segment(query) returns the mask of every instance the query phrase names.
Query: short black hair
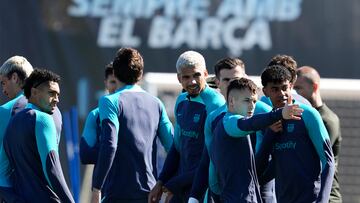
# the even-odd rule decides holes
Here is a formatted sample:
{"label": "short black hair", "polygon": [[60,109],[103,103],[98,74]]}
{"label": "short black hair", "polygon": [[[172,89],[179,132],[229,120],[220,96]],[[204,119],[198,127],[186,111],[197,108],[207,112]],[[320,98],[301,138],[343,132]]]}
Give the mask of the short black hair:
{"label": "short black hair", "polygon": [[234,89],[242,90],[244,89],[248,89],[251,93],[256,94],[257,92],[257,86],[252,80],[245,78],[239,78],[241,79],[237,79],[231,80],[227,89],[227,98],[226,98],[228,101],[229,93]]}
{"label": "short black hair", "polygon": [[59,83],[60,81],[60,76],[54,73],[49,70],[43,69],[34,69],[34,70],[31,74],[25,81],[25,83],[23,87],[24,91],[24,94],[28,100],[31,96],[31,89],[34,88],[35,88],[46,82],[50,82],[50,81]]}
{"label": "short black hair", "polygon": [[104,74],[106,80],[109,76],[114,74],[113,62],[112,64],[112,62],[108,64],[105,66],[105,76]]}
{"label": "short black hair", "polygon": [[218,61],[216,63],[214,67],[215,76],[219,79],[220,71],[224,69],[233,69],[238,66],[240,66],[244,71],[245,69],[245,65],[243,61],[237,58],[233,58],[228,57],[221,59]]}
{"label": "short black hair", "polygon": [[134,84],[141,80],[143,73],[144,64],[143,59],[141,55],[136,49],[130,48],[122,48],[117,51],[116,56],[113,62],[113,66],[115,75],[119,80],[119,81],[124,83],[127,84]]}
{"label": "short black hair", "polygon": [[262,72],[261,77],[261,82],[264,87],[269,83],[271,82],[276,84],[281,83],[287,80],[288,81],[290,82],[292,78],[292,76],[289,70],[285,67],[281,65],[275,65],[268,67]]}

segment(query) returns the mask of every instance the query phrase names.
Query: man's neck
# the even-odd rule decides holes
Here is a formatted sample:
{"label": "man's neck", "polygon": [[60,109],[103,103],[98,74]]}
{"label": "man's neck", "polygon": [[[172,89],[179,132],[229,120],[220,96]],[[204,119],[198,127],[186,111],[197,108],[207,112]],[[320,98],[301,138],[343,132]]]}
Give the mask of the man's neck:
{"label": "man's neck", "polygon": [[320,96],[316,96],[313,100],[312,102],[311,100],[311,103],[314,108],[318,108],[322,106],[323,104],[322,100]]}
{"label": "man's neck", "polygon": [[119,84],[115,92],[118,90],[123,88],[128,85],[135,85],[138,83],[130,84],[126,84],[122,82],[119,82]]}

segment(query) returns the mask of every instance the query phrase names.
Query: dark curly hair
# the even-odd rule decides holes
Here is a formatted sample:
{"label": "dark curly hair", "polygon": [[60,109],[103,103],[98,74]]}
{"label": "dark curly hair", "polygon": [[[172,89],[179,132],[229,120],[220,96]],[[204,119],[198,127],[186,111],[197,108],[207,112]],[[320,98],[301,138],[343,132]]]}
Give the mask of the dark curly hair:
{"label": "dark curly hair", "polygon": [[60,76],[54,73],[49,70],[43,69],[34,69],[34,70],[31,74],[25,81],[25,83],[23,87],[24,91],[24,95],[25,95],[27,99],[29,99],[31,95],[31,89],[34,88],[35,88],[46,82],[48,82],[50,81],[59,83],[60,81]]}
{"label": "dark curly hair", "polygon": [[291,82],[292,76],[288,69],[285,67],[281,65],[274,65],[269,67],[268,67],[262,72],[261,77],[261,82],[264,87],[269,83],[271,82],[276,84],[281,83],[287,80]]}
{"label": "dark curly hair", "polygon": [[113,62],[113,66],[115,75],[119,80],[119,81],[124,83],[127,84],[134,84],[141,80],[143,73],[144,64],[143,59],[141,55],[136,49],[130,48],[122,48],[117,51],[117,52]]}
{"label": "dark curly hair", "polygon": [[[236,89],[240,90],[247,89],[252,93],[255,94],[257,93],[257,86],[252,80],[245,78],[239,78],[241,79],[237,79],[231,80],[227,89],[227,97],[228,97],[231,90]],[[229,99],[227,98],[226,98],[227,100]]]}

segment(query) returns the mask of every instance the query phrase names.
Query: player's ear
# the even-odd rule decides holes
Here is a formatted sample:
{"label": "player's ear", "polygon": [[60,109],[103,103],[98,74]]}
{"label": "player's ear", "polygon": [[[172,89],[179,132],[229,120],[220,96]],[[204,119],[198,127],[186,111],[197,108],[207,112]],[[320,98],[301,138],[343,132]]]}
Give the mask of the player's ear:
{"label": "player's ear", "polygon": [[313,91],[316,92],[319,88],[319,84],[315,82],[315,83],[312,84]]}
{"label": "player's ear", "polygon": [[208,75],[208,71],[206,69],[204,72],[204,76],[207,77]]}
{"label": "player's ear", "polygon": [[17,73],[15,72],[13,72],[10,77],[10,80],[14,82],[15,84],[19,84],[20,79]]}
{"label": "player's ear", "polygon": [[33,87],[31,89],[31,97],[36,97],[38,93],[38,89]]}

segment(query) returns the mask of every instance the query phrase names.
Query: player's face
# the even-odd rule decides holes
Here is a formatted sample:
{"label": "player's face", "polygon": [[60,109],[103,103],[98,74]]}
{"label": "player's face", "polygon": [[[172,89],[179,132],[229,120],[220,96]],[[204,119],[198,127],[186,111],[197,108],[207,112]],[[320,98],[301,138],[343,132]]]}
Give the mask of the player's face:
{"label": "player's face", "polygon": [[273,105],[273,107],[278,108],[279,108],[283,107],[286,103],[288,98],[291,94],[291,90],[290,83],[289,81],[283,81],[285,82],[277,83],[273,83],[271,82],[266,85],[263,89],[264,94],[268,97],[269,97]]}
{"label": "player's face", "polygon": [[109,92],[110,94],[115,92],[118,88],[120,85],[119,80],[113,75],[108,75],[104,82],[105,82],[105,87]]}
{"label": "player's face", "polygon": [[3,94],[9,98],[10,99],[11,99],[15,98],[17,94],[19,89],[21,89],[17,86],[19,86],[16,82],[16,78],[13,78],[18,76],[16,75],[15,77],[14,73],[9,79],[7,76],[0,75],[0,80]]}
{"label": "player's face", "polygon": [[54,110],[57,105],[58,101],[59,103],[60,90],[59,86],[57,82],[50,81],[49,83],[40,85],[38,88],[34,88],[36,89],[36,94],[34,94],[36,104],[40,109],[40,110],[49,114],[53,114]]}
{"label": "player's face", "polygon": [[228,100],[230,106],[231,104],[233,111],[233,113],[239,114],[245,116],[252,116],[254,113],[255,105],[257,98],[257,94],[252,93],[249,89],[244,89],[240,90],[236,89],[231,90]]}
{"label": "player's face", "polygon": [[298,94],[299,94],[308,100],[311,101],[311,97],[313,93],[313,85],[309,82],[303,77],[298,77],[295,83],[294,88]]}
{"label": "player's face", "polygon": [[246,76],[244,73],[243,69],[239,66],[236,67],[232,69],[224,69],[220,70],[219,75],[219,79],[216,79],[217,84],[218,88],[219,86],[220,92],[226,99],[227,88],[228,86],[230,81],[234,79],[239,79]]}
{"label": "player's face", "polygon": [[182,68],[180,73],[178,73],[178,79],[181,84],[183,88],[188,94],[192,96],[196,96],[200,94],[201,91],[205,88],[206,84],[206,78],[208,75],[207,71],[201,68],[195,67],[184,67],[186,68]]}

